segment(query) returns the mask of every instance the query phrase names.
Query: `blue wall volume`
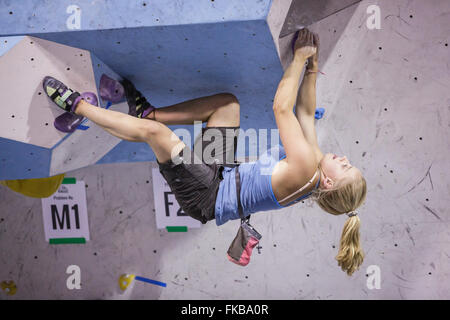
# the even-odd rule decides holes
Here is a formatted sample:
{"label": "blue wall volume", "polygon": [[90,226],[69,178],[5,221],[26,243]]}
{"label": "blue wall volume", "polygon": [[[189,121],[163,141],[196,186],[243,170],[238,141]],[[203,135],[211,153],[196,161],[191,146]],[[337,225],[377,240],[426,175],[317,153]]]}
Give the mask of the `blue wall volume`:
{"label": "blue wall volume", "polygon": [[[179,1],[112,1],[104,2],[78,1],[76,5],[80,8],[81,26],[79,30],[69,30],[67,21],[72,14],[67,12],[71,4],[66,1],[49,2],[28,0],[19,2],[4,2],[0,9],[0,29],[3,36],[18,35],[30,35],[62,44],[88,50],[120,75],[129,78],[154,106],[160,107],[207,95],[223,92],[233,93],[241,103],[241,128],[276,128],[272,110],[272,100],[283,72],[266,19],[271,5],[270,0],[258,1],[183,1],[183,5],[179,7]],[[145,161],[156,160],[147,144],[122,141],[97,163]],[[181,126],[192,131],[191,126]],[[48,15],[49,11],[59,14]],[[170,126],[173,130],[179,126]]]}

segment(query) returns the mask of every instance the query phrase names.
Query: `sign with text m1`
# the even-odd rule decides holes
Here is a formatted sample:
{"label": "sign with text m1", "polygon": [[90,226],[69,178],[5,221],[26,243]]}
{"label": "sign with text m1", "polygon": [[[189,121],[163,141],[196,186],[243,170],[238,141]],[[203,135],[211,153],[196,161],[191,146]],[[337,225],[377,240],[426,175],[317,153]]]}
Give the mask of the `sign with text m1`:
{"label": "sign with text m1", "polygon": [[53,244],[84,243],[89,240],[89,231],[87,210],[85,184],[83,181],[65,180],[59,188],[54,194],[47,198],[42,199],[43,216],[45,236],[46,241]]}

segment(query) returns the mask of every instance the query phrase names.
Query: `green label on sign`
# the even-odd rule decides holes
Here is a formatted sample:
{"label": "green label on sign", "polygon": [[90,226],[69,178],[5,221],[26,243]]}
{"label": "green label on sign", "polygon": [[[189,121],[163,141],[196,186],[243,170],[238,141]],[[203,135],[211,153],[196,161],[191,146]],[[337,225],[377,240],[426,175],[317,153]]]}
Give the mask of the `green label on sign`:
{"label": "green label on sign", "polygon": [[76,178],[64,178],[62,184],[76,184]]}
{"label": "green label on sign", "polygon": [[53,239],[55,238],[51,239],[53,238],[49,239],[49,241],[50,244],[84,244],[86,243],[86,239],[84,238],[63,238]]}
{"label": "green label on sign", "polygon": [[166,226],[167,231],[170,232],[187,232],[188,228],[187,226]]}

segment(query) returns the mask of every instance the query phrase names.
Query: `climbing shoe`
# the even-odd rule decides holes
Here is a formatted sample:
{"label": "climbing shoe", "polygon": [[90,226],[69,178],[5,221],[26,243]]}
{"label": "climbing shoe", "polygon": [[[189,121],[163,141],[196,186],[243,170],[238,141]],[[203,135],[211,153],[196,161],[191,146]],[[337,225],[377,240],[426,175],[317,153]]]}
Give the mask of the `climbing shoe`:
{"label": "climbing shoe", "polygon": [[125,94],[129,108],[128,114],[140,118],[146,118],[150,113],[156,109],[155,107],[151,105],[141,93],[135,87],[132,82],[125,78],[120,82],[124,89]]}
{"label": "climbing shoe", "polygon": [[57,106],[66,111],[70,112],[74,112],[77,105],[83,98],[80,93],[72,90],[65,85],[60,81],[50,76],[46,76],[43,81],[43,87],[44,91],[51,99]]}

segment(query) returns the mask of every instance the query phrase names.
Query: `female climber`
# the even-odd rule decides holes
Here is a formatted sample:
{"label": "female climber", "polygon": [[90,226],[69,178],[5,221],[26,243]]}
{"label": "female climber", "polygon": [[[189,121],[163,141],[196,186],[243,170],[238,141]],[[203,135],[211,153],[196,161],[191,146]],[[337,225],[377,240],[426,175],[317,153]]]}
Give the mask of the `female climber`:
{"label": "female climber", "polygon": [[[319,39],[317,35],[306,29],[301,29],[294,43],[294,57],[279,83],[273,102],[273,112],[279,132],[281,143],[265,152],[255,161],[235,164],[237,134],[240,124],[240,106],[236,97],[228,92],[191,100],[170,106],[154,108],[129,80],[124,79],[117,84],[124,92],[130,109],[128,114],[97,107],[87,102],[81,93],[72,90],[55,78],[45,77],[43,87],[48,96],[62,109],[87,118],[118,138],[134,142],[145,142],[153,149],[161,173],[171,188],[183,211],[203,223],[214,219],[219,226],[230,220],[239,219],[237,198],[246,217],[255,212],[285,208],[311,196],[324,211],[334,215],[348,214],[342,233],[339,251],[336,257],[339,266],[349,275],[355,272],[363,262],[364,254],[360,246],[359,226],[360,222],[356,209],[364,203],[366,195],[366,182],[360,171],[350,163],[346,157],[330,153],[323,154],[318,145],[314,124],[316,101],[316,78],[318,70]],[[207,124],[194,142],[194,152],[166,125],[193,124],[194,120]],[[240,177],[240,188],[239,199],[236,194],[236,169]],[[208,162],[203,152],[210,150]],[[300,77],[306,64],[306,69],[300,85]],[[116,81],[106,77],[104,81]],[[202,154],[198,154],[195,150],[201,150]],[[211,139],[218,136],[222,139]],[[291,110],[295,103],[295,111]]]}

